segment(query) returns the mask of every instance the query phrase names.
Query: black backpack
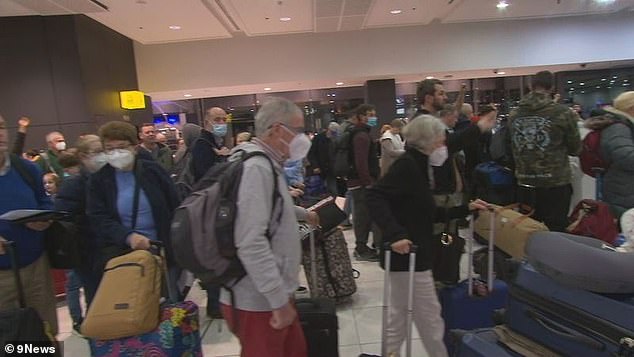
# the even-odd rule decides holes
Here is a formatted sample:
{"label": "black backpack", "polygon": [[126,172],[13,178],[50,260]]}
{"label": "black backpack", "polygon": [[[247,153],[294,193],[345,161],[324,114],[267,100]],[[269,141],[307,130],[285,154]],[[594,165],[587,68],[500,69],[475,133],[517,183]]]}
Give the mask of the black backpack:
{"label": "black backpack", "polygon": [[[174,183],[179,201],[182,201],[193,192],[193,189],[196,183],[192,165],[193,155],[190,148],[188,148],[185,154],[171,170],[171,177]],[[199,137],[196,141],[201,140],[206,141],[211,147],[214,144],[203,138]],[[190,146],[193,147],[194,143]]]}
{"label": "black backpack", "polygon": [[336,139],[335,148],[335,156],[333,172],[335,177],[346,178],[349,176],[354,169],[354,161],[352,155],[353,151],[352,146],[352,140],[355,133],[355,126],[352,124],[345,128],[340,137]]}
{"label": "black backpack", "polygon": [[510,119],[504,119],[499,122],[492,135],[489,146],[489,154],[492,160],[505,167],[513,168],[514,164],[510,136],[510,129],[508,121]]}

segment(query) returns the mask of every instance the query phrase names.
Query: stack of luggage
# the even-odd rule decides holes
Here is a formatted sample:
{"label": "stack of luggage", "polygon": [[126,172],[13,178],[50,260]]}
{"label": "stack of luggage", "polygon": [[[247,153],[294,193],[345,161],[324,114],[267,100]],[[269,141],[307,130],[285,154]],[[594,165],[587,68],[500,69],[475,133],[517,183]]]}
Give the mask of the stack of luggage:
{"label": "stack of luggage", "polygon": [[509,293],[507,307],[498,313],[500,325],[492,328],[465,330],[453,330],[449,335],[453,337],[455,356],[608,356],[627,357],[634,356],[634,276],[628,273],[634,268],[634,253],[616,252],[613,247],[597,239],[562,233],[542,231],[531,234],[525,245],[525,260],[520,264],[514,276],[509,281]]}

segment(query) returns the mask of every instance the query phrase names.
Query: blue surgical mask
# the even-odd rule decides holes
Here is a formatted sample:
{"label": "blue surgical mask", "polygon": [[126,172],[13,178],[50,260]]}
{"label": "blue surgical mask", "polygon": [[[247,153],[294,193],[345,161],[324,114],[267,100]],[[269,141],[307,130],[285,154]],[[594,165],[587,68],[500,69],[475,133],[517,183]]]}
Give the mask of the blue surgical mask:
{"label": "blue surgical mask", "polygon": [[373,127],[377,126],[378,122],[378,118],[376,117],[368,117],[368,120],[367,124],[372,127]]}
{"label": "blue surgical mask", "polygon": [[215,134],[222,137],[226,135],[227,133],[227,124],[213,124],[213,130],[214,134]]}

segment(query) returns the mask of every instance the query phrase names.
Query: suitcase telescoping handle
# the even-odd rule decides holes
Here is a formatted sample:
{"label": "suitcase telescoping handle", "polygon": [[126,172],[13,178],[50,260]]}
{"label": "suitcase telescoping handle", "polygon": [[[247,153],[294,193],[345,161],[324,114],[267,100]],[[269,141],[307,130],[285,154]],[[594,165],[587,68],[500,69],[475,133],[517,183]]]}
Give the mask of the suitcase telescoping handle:
{"label": "suitcase telescoping handle", "polygon": [[314,289],[310,289],[310,294],[311,298],[317,298],[317,291],[319,291],[317,275],[316,254],[315,229],[311,229],[309,235],[310,255],[311,273],[311,277]]}
{"label": "suitcase telescoping handle", "polygon": [[179,297],[175,296],[176,289],[171,288],[171,281],[169,276],[169,272],[166,255],[165,248],[165,244],[161,241],[154,240],[150,240],[150,246],[156,248],[158,251],[158,255],[161,257],[162,265],[160,268],[162,272],[163,276],[163,280],[168,294],[168,297],[171,303],[176,303]]}
{"label": "suitcase telescoping handle", "polygon": [[[494,264],[495,232],[496,211],[492,207],[488,209],[489,213],[490,223],[488,246],[488,258],[487,287],[489,292],[492,292],[494,283]],[[468,217],[469,223],[469,229],[470,235],[467,242],[468,248],[468,292],[469,296],[473,296],[473,277],[474,273],[473,268],[473,263],[475,224],[475,220],[477,211],[473,211],[471,215]]]}
{"label": "suitcase telescoping handle", "polygon": [[[390,241],[384,244],[385,256],[384,286],[382,328],[382,341],[381,345],[382,351],[382,356],[389,356],[387,349],[387,325],[390,302],[390,295],[391,291],[390,284],[391,258],[392,250]],[[418,248],[416,245],[411,245],[409,252],[408,298],[407,328],[406,349],[406,356],[411,357],[412,341],[413,309],[413,296],[414,278],[416,259],[416,252]]]}
{"label": "suitcase telescoping handle", "polygon": [[0,244],[2,244],[7,252],[8,253],[12,271],[14,276],[16,288],[18,293],[18,299],[20,308],[26,308],[26,302],[25,295],[19,269],[17,254],[17,250],[15,246],[15,242],[11,241],[0,241]]}

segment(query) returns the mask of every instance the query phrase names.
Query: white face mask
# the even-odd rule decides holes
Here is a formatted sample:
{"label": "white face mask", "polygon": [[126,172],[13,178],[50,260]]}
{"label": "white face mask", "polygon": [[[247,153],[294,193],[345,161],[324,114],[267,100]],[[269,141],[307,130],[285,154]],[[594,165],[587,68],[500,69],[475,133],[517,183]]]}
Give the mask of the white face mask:
{"label": "white face mask", "polygon": [[66,142],[62,141],[63,142],[57,142],[55,145],[56,150],[61,151],[67,150],[66,149]]}
{"label": "white face mask", "polygon": [[129,167],[133,163],[134,159],[134,155],[131,151],[124,149],[116,149],[106,156],[106,158],[108,163],[115,168],[120,170]]}
{"label": "white face mask", "polygon": [[287,161],[296,161],[303,160],[307,155],[310,149],[312,143],[311,142],[307,135],[303,134],[297,134],[291,141],[289,145],[289,157]]}
{"label": "white face mask", "polygon": [[446,145],[436,148],[429,156],[429,162],[431,166],[439,167],[443,165],[448,158],[448,150]]}
{"label": "white face mask", "polygon": [[107,157],[106,157],[105,153],[101,152],[102,153],[95,154],[91,157],[89,158],[87,164],[86,162],[86,166],[89,172],[93,173],[98,171],[104,166],[108,163]]}

